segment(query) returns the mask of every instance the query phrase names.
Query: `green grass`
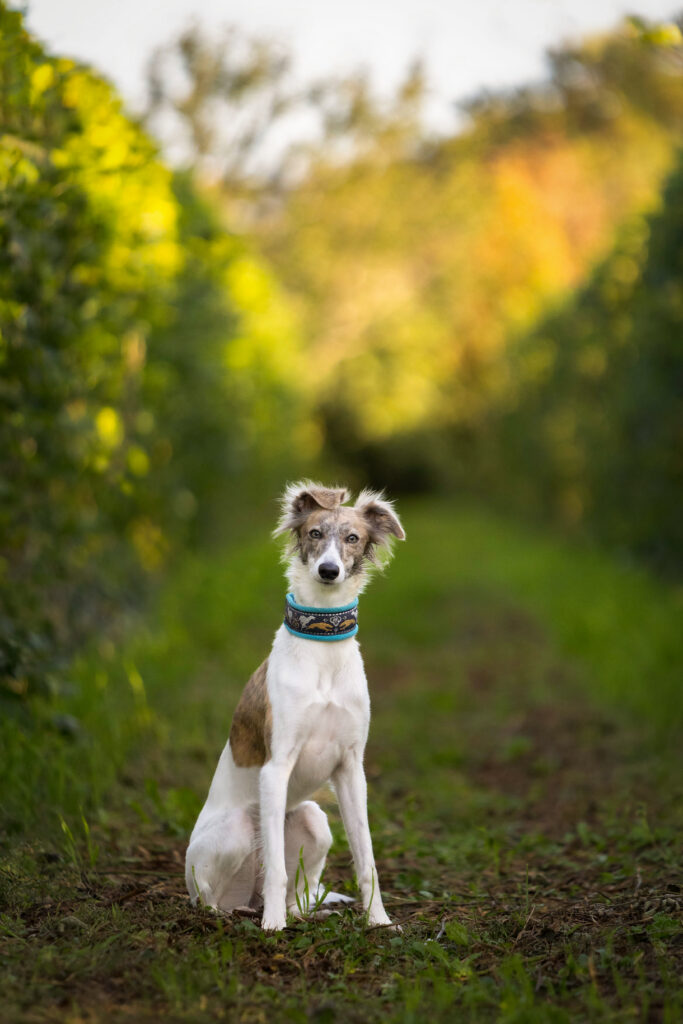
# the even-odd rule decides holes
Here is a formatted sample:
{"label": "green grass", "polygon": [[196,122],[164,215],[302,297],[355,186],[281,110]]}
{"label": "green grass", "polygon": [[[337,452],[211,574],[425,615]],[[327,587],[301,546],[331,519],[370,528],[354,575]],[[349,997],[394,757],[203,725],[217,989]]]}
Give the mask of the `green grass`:
{"label": "green grass", "polygon": [[[680,947],[680,736],[681,594],[588,548],[569,547],[479,510],[420,502],[403,509],[408,538],[385,576],[376,578],[361,602],[361,634],[374,707],[367,759],[372,831],[387,908],[404,927],[402,936],[364,929],[359,911],[290,927],[282,936],[264,936],[249,917],[225,918],[190,906],[183,892],[182,860],[187,833],[200,806],[243,682],[263,657],[279,618],[284,590],[277,553],[264,531],[211,558],[187,558],[170,577],[147,624],[133,624],[119,642],[105,641],[75,664],[68,690],[36,705],[31,718],[6,715],[0,727],[3,767],[0,956],[6,966],[0,1003],[8,1020],[85,1020],[502,1021],[677,1021],[682,1014],[676,957]],[[328,804],[335,840],[325,879],[334,889],[353,889],[349,851],[333,805]]]}

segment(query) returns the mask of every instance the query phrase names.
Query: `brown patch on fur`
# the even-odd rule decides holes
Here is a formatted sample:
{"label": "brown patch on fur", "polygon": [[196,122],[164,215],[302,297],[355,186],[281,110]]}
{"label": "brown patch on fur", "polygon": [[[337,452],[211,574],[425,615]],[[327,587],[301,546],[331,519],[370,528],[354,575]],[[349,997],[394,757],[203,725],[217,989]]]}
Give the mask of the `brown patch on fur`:
{"label": "brown patch on fur", "polygon": [[324,510],[332,510],[337,508],[350,497],[348,488],[328,487],[308,481],[302,481],[301,483],[289,485],[282,498],[282,514],[273,535],[277,536],[287,530],[298,530],[312,512]]}
{"label": "brown patch on fur", "polygon": [[[298,532],[298,544],[302,560],[306,564],[310,558],[314,561],[322,554],[333,538],[336,542],[347,573],[351,575],[361,571],[364,557],[369,541],[368,529],[362,517],[353,509],[346,507],[339,507],[329,511],[318,509],[308,515]],[[310,530],[320,530],[321,538],[310,537]],[[352,535],[356,535],[359,539],[354,543],[348,543],[347,538]]]}
{"label": "brown patch on fur", "polygon": [[270,747],[272,732],[272,712],[266,685],[266,678],[268,659],[266,659],[252,675],[246,685],[234,714],[229,737],[230,746],[235,764],[240,767],[262,766],[270,757]]}
{"label": "brown patch on fur", "polygon": [[348,497],[348,491],[344,488],[327,488],[316,486],[309,489],[295,499],[295,508],[297,500],[299,502],[302,510],[305,508],[314,508],[316,505],[324,509],[329,510],[336,508]]}

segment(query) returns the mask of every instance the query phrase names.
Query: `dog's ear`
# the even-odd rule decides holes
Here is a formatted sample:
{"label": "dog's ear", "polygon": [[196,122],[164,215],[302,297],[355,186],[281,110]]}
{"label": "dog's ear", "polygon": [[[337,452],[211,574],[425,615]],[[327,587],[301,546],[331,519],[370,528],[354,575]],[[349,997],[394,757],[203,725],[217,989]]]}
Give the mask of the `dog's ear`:
{"label": "dog's ear", "polygon": [[274,533],[274,537],[289,530],[296,530],[303,524],[310,513],[316,509],[332,510],[349,499],[349,492],[347,488],[330,488],[308,481],[287,486],[282,498],[282,510],[280,519]]}
{"label": "dog's ear", "polygon": [[359,496],[355,506],[357,511],[363,518],[369,532],[369,539],[371,544],[377,546],[390,546],[391,538],[394,537],[400,540],[405,540],[405,532],[391,502],[385,499],[382,493],[364,490]]}

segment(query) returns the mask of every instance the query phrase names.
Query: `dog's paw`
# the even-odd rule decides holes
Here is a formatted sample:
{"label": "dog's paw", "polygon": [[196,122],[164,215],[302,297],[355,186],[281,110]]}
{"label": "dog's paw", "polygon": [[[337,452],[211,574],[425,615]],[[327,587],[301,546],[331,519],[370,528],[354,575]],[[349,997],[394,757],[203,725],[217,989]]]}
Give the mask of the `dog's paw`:
{"label": "dog's paw", "polygon": [[275,932],[282,931],[286,926],[286,920],[285,916],[269,915],[264,914],[261,923],[262,930],[269,932]]}
{"label": "dog's paw", "polygon": [[388,931],[392,933],[398,934],[402,933],[402,929],[400,925],[391,921],[387,914],[379,915],[379,914],[368,917],[368,927],[374,929],[380,929]]}

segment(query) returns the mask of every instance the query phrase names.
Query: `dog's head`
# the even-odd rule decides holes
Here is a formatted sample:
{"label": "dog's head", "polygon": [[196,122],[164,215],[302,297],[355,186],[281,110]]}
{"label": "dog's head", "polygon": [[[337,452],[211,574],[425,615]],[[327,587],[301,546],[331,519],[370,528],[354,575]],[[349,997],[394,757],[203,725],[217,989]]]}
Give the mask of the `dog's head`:
{"label": "dog's head", "polygon": [[381,493],[363,490],[353,506],[347,504],[351,493],[345,488],[331,488],[307,481],[287,487],[282,500],[282,514],[274,535],[290,533],[289,557],[305,565],[314,581],[331,587],[355,576],[361,584],[369,566],[377,564],[389,555],[394,538],[405,540],[405,533],[391,502],[387,501]]}

